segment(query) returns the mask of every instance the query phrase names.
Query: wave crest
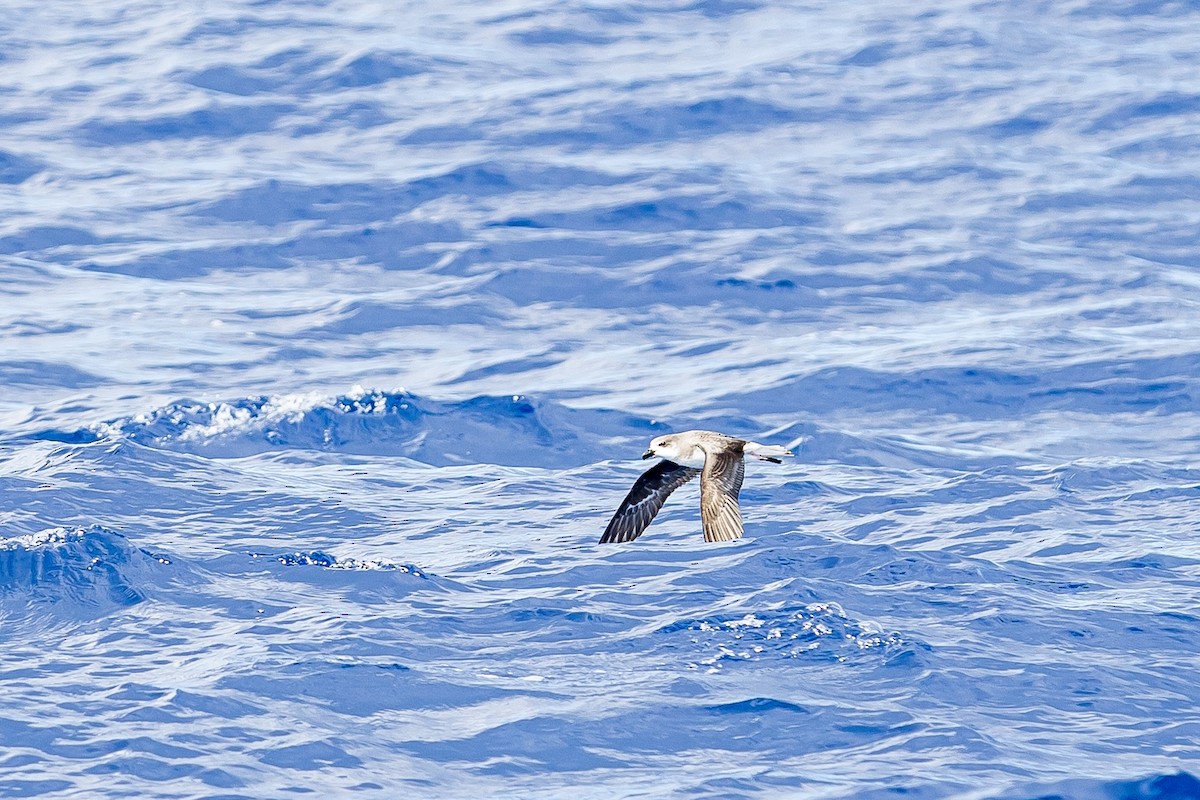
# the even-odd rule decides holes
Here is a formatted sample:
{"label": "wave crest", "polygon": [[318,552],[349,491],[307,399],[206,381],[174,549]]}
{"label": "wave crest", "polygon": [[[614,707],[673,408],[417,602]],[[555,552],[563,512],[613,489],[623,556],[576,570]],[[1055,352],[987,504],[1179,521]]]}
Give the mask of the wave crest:
{"label": "wave crest", "polygon": [[779,609],[768,613],[747,613],[740,616],[724,615],[711,618],[680,621],[660,629],[660,633],[685,636],[696,649],[707,654],[692,663],[692,667],[714,671],[729,663],[755,661],[763,658],[810,659],[821,661],[846,661],[854,655],[866,651],[878,652],[889,658],[909,650],[909,645],[896,633],[886,632],[873,623],[855,621],[847,617],[840,607],[831,603],[809,603],[805,605]]}
{"label": "wave crest", "polygon": [[271,558],[286,566],[311,566],[334,570],[399,572],[422,578],[429,578],[428,574],[412,564],[400,564],[374,559],[356,559],[352,557],[338,557],[322,551],[311,551],[279,554],[251,554],[255,558]]}
{"label": "wave crest", "polygon": [[52,528],[35,533],[0,539],[0,600],[15,607],[29,604],[52,605],[66,617],[89,618],[140,603],[146,597],[138,585],[140,572],[153,566],[171,564],[170,558],[151,555],[130,544],[121,534],[99,525],[84,528]]}
{"label": "wave crest", "polygon": [[643,437],[662,426],[639,417],[613,411],[574,409],[522,395],[480,396],[460,401],[435,401],[403,391],[391,392],[356,387],[350,394],[332,397],[316,394],[261,396],[221,402],[178,401],[149,412],[72,431],[43,431],[37,438],[80,444],[105,438],[119,438],[155,448],[219,458],[237,458],[286,449],[325,451],[375,456],[402,456],[436,466],[477,463],[566,468],[606,458],[614,438]]}

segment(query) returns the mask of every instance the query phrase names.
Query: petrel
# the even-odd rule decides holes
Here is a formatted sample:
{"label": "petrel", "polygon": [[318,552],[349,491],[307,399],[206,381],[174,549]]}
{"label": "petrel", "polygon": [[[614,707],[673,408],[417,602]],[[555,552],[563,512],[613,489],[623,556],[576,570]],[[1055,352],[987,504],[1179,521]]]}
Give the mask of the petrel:
{"label": "petrel", "polygon": [[635,540],[652,521],[672,492],[696,476],[701,475],[700,507],[705,541],[728,541],[742,537],[743,527],[738,498],[744,475],[744,456],[752,456],[760,460],[781,463],[781,457],[794,455],[784,447],[761,444],[710,431],[694,430],[654,438],[642,458],[660,457],[664,459],[641,475],[615,513],[599,543],[624,542]]}

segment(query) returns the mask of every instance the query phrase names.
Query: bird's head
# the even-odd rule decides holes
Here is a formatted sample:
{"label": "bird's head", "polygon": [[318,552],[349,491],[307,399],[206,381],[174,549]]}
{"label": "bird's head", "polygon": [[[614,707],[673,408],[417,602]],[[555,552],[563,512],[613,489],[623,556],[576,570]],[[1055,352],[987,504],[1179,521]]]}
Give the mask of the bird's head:
{"label": "bird's head", "polygon": [[679,455],[678,444],[671,436],[662,436],[656,438],[651,441],[647,451],[643,454],[642,458],[647,459],[655,456],[670,459]]}

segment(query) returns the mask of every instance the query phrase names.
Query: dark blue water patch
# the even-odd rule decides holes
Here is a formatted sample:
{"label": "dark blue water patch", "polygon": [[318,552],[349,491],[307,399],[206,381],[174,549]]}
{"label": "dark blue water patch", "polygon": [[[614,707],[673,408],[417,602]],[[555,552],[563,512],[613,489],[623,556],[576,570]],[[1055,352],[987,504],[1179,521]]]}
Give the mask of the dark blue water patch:
{"label": "dark blue water patch", "polygon": [[[1054,192],[1031,192],[1025,196],[1022,206],[1026,211],[1038,213],[1050,211],[1072,211],[1097,208],[1105,209],[1120,208],[1144,210],[1159,203],[1173,203],[1200,199],[1200,179],[1186,175],[1176,176],[1138,176],[1116,186],[1106,187],[1103,191],[1089,190],[1078,190]],[[1091,231],[1095,235],[1094,226],[1088,223],[1082,229]],[[1161,229],[1157,238],[1165,239]],[[1064,226],[1064,230],[1072,230]]]}
{"label": "dark blue water patch", "polygon": [[1117,159],[1146,158],[1162,159],[1188,155],[1200,151],[1200,133],[1182,133],[1174,135],[1165,135],[1160,131],[1155,130],[1149,135],[1115,146],[1108,151],[1109,155]]}
{"label": "dark blue water patch", "polygon": [[434,222],[414,220],[400,220],[394,222],[358,227],[347,230],[332,230],[313,235],[305,235],[276,245],[277,252],[289,263],[303,263],[315,260],[356,260],[364,263],[375,264],[390,270],[424,270],[433,267],[440,259],[440,252],[431,252],[443,244],[459,242],[467,237],[457,221]]}
{"label": "dark blue water patch", "polygon": [[345,231],[331,230],[303,236],[277,243],[251,243],[180,249],[137,256],[130,260],[83,264],[81,268],[90,271],[171,280],[203,277],[215,272],[243,272],[277,270],[312,261],[350,259],[376,264],[386,269],[407,270],[427,269],[435,264],[440,255],[427,250],[430,244],[460,241],[463,235],[456,223],[399,222],[384,225],[361,227]]}
{"label": "dark blue water patch", "polygon": [[1163,414],[1195,412],[1195,399],[1200,393],[1200,354],[1190,353],[1185,355],[1097,361],[1023,371],[990,367],[941,367],[893,373],[850,367],[823,370],[787,381],[777,387],[722,397],[724,403],[734,403],[748,413],[791,411],[817,416],[828,415],[851,409],[892,413],[904,408],[968,419],[1001,419],[1049,411],[1069,411],[1103,414],[1137,411]]}
{"label": "dark blue water patch", "polygon": [[1112,197],[1116,201],[1126,200],[1131,205],[1142,209],[1160,202],[1172,202],[1182,200],[1191,201],[1200,200],[1200,179],[1189,176],[1171,175],[1173,176],[1138,176],[1126,181]]}
{"label": "dark blue water patch", "polygon": [[1200,559],[1176,556],[1163,553],[1148,552],[1135,556],[1095,562],[1079,560],[1072,565],[1078,572],[1102,574],[1118,585],[1137,580],[1172,578],[1186,580],[1187,574],[1200,564]]}
{"label": "dark blue water patch", "polygon": [[[585,235],[571,235],[553,230],[552,235],[512,237],[506,240],[472,244],[457,251],[437,269],[441,273],[459,275],[475,275],[490,268],[499,270],[503,273],[531,268],[540,260],[542,269],[558,268],[561,274],[569,270],[576,275],[569,283],[573,287],[586,287],[595,292],[603,292],[607,286],[630,286],[610,265],[655,261],[682,251],[680,244],[664,241],[632,241]],[[540,224],[530,219],[512,217],[501,223],[488,223],[494,227],[506,227],[511,223],[520,228],[537,228]],[[540,288],[532,286],[526,293],[537,293]],[[553,294],[546,286],[540,291]]]}
{"label": "dark blue water patch", "polygon": [[0,184],[14,185],[22,183],[43,170],[44,166],[39,160],[0,149]]}
{"label": "dark blue water patch", "polygon": [[[939,27],[922,40],[924,47],[935,51],[950,48],[966,48],[980,50],[990,47],[992,43],[976,29],[970,27],[953,25],[944,27]],[[927,14],[927,19],[934,20],[939,16],[939,12],[934,11]]]}
{"label": "dark blue water patch", "polygon": [[301,338],[314,343],[333,339],[340,340],[344,337],[378,333],[403,328],[425,326],[440,327],[454,320],[469,321],[474,324],[492,324],[501,328],[512,319],[511,309],[501,301],[485,296],[455,294],[443,300],[400,303],[389,303],[362,301],[348,303],[327,316],[332,318],[304,331]]}
{"label": "dark blue water patch", "polygon": [[509,34],[509,38],[519,44],[529,47],[544,47],[548,46],[567,47],[575,47],[593,45],[604,45],[609,44],[617,40],[615,36],[597,31],[584,31],[571,28],[543,26]]}
{"label": "dark blue water patch", "polygon": [[194,776],[203,770],[197,764],[173,763],[159,759],[141,756],[120,756],[105,759],[96,764],[81,771],[84,775],[110,775],[116,773],[152,782],[167,782]]}
{"label": "dark blue water patch", "polygon": [[365,763],[342,746],[339,737],[331,737],[323,741],[300,744],[285,745],[259,751],[258,756],[264,764],[292,770],[315,772],[332,769],[360,769]]}
{"label": "dark blue water patch", "polygon": [[547,715],[530,717],[502,723],[462,738],[428,739],[398,742],[395,748],[421,758],[470,773],[507,778],[567,772],[581,772],[601,769],[612,770],[627,766],[626,759],[615,754],[606,754],[600,749],[609,747],[594,730],[596,726]]}
{"label": "dark blue water patch", "polygon": [[[1093,592],[1114,587],[1117,579],[1102,572],[1092,572],[1093,584],[1076,583],[1076,589],[1067,589],[1061,580],[1055,593],[1043,593],[1046,582],[1009,581],[1004,583],[1037,589],[1015,591],[995,612],[962,622],[962,630],[1003,648],[1015,648],[1028,652],[1039,644],[1058,649],[1070,642],[1074,651],[1084,650],[1094,655],[1107,654],[1119,656],[1128,652],[1154,651],[1163,656],[1186,657],[1200,629],[1196,615],[1173,612],[1158,612],[1150,608],[1115,612],[1056,608],[1047,595],[1070,596],[1078,600]],[[1196,690],[1182,675],[1172,676],[1173,666],[1145,669],[1133,662],[1129,667],[1130,683],[1146,682],[1148,673],[1163,693],[1156,697],[1138,698],[1141,706],[1161,706],[1164,712],[1184,696],[1198,699]],[[1120,668],[1110,666],[1105,671],[1105,680],[1120,685],[1127,677]],[[1151,575],[1127,578],[1129,584],[1159,585]],[[1082,667],[1068,658],[1062,658],[1063,674],[1078,672]],[[1128,700],[1109,693],[1103,703],[1122,704]],[[1171,586],[1195,588],[1195,582],[1171,581]],[[967,590],[982,591],[977,583]],[[1043,664],[1045,669],[1053,669],[1052,664]],[[1169,688],[1175,694],[1164,696]]]}
{"label": "dark blue water patch", "polygon": [[80,125],[76,130],[77,137],[84,143],[95,146],[121,146],[151,141],[205,138],[232,139],[272,129],[287,115],[294,111],[294,106],[282,103],[244,104],[213,103],[204,109],[137,120],[127,118],[113,121],[94,119]]}
{"label": "dark blue water patch", "polygon": [[538,303],[552,303],[562,305],[577,305],[595,308],[624,308],[635,302],[648,298],[649,291],[645,286],[631,287],[621,282],[605,280],[598,269],[552,264],[547,265],[534,263],[518,267],[497,270],[485,286],[488,292],[502,297],[520,307]]}
{"label": "dark blue water patch", "polygon": [[199,217],[274,226],[301,220],[319,220],[335,227],[372,225],[385,229],[395,217],[431,201],[448,197],[464,197],[473,200],[513,193],[567,187],[607,186],[627,178],[579,168],[519,163],[481,162],[461,166],[444,173],[403,183],[381,182],[367,183],[305,184],[273,180],[242,189],[224,198],[197,206],[190,213]]}
{"label": "dark blue water patch", "polygon": [[498,136],[499,140],[512,147],[529,148],[552,146],[578,148],[626,148],[645,144],[697,139],[735,133],[744,134],[782,125],[812,122],[816,111],[809,109],[798,110],[740,95],[731,95],[672,105],[648,105],[630,104],[599,109],[569,128],[546,128]]}
{"label": "dark blue water patch", "polygon": [[[53,724],[41,725],[32,725],[17,719],[5,718],[0,726],[0,743],[9,754],[21,751],[35,750],[57,756],[62,755],[77,757],[106,753],[101,744],[88,746],[87,749],[64,746],[61,742],[63,731],[61,727]],[[5,779],[0,776],[0,787]]]}
{"label": "dark blue water patch", "polygon": [[[795,449],[797,456],[806,463],[834,463],[848,466],[891,469],[925,468],[980,472],[1011,467],[1028,461],[1021,457],[930,446],[919,440],[887,435],[856,435],[805,422],[796,422],[784,435],[790,440],[804,437]],[[788,413],[794,416],[819,416],[793,406],[776,408],[775,413]],[[753,430],[752,417],[746,417],[732,425],[732,430]],[[861,498],[863,492],[856,488],[853,493]],[[728,402],[717,407],[728,407]]]}
{"label": "dark blue water patch", "polygon": [[1129,493],[1123,498],[1129,502],[1159,503],[1176,499],[1185,500],[1191,502],[1200,497],[1200,483],[1184,486],[1163,486]]}
{"label": "dark blue water patch", "polygon": [[[626,208],[630,221],[573,212],[573,219],[532,216],[505,219],[496,225],[536,229],[539,234],[520,241],[489,244],[460,253],[437,269],[454,274],[475,273],[490,266],[497,270],[487,289],[522,305],[534,302],[553,302],[604,308],[637,306],[661,302],[676,306],[721,304],[733,319],[759,322],[763,311],[786,311],[790,317],[814,316],[829,302],[825,290],[844,290],[862,298],[900,298],[906,301],[935,301],[961,297],[965,293],[984,295],[1019,295],[1077,283],[1069,274],[1053,270],[1031,270],[992,259],[959,260],[884,279],[837,269],[847,263],[882,262],[883,257],[845,250],[821,250],[800,267],[776,270],[756,279],[742,278],[738,263],[689,258],[686,245],[660,241],[597,241],[589,228],[607,230],[643,226],[652,231],[661,223],[658,206],[650,203],[644,208]],[[712,227],[765,224],[762,240],[752,246],[766,249],[789,246],[801,236],[792,225],[806,224],[800,215],[786,220],[773,219],[767,210],[762,218],[708,220]],[[632,281],[610,267],[613,262],[656,261],[666,264],[651,274]],[[709,210],[701,208],[679,212],[692,215],[681,227],[704,227],[699,221]],[[559,225],[580,226],[578,235],[564,235]]]}
{"label": "dark blue water patch", "polygon": [[0,361],[0,384],[9,387],[51,387],[76,389],[103,385],[106,381],[102,377],[65,364],[39,361]]}
{"label": "dark blue water patch", "polygon": [[321,220],[335,226],[368,224],[412,208],[412,204],[401,202],[405,199],[402,186],[359,183],[308,185],[272,180],[233,192],[222,199],[196,206],[190,213],[196,217],[236,222],[251,222],[266,226],[275,226],[302,220]]}
{"label": "dark blue water patch", "polygon": [[361,130],[365,130],[390,124],[395,121],[390,107],[382,103],[371,100],[359,100],[340,104],[332,104],[321,112],[321,117],[309,124],[298,124],[292,134],[298,138],[310,136],[319,136],[330,129],[348,126]]}
{"label": "dark blue water patch", "polygon": [[[267,56],[254,64],[237,66],[223,65],[177,74],[177,80],[222,94],[244,97],[267,94],[305,98],[321,98],[324,111],[337,107],[336,98],[341,92],[373,87],[425,73],[438,68],[455,68],[454,62],[409,52],[374,49],[362,52],[348,59],[337,59],[317,53],[310,49],[286,49]],[[393,110],[388,113],[388,119],[395,119]]]}
{"label": "dark blue water patch", "polygon": [[[251,31],[265,30],[278,32],[282,44],[286,44],[289,40],[285,33],[289,31],[302,31],[308,28],[322,28],[327,27],[319,23],[311,23],[296,15],[287,15],[271,16],[246,12],[221,18],[201,18],[190,27],[180,33],[175,43],[181,46],[203,43],[207,40],[218,42],[223,45]],[[263,8],[270,5],[270,1],[254,3],[247,8]],[[308,52],[312,50],[296,48],[282,51],[289,54],[299,52]]]}
{"label": "dark blue water patch", "polygon": [[639,179],[640,173],[623,174],[588,168],[534,163],[515,160],[511,161],[487,161],[463,165],[445,173],[415,180],[405,184],[405,192],[418,204],[445,197],[477,198],[517,193],[558,190],[566,188],[575,188],[582,192],[594,187],[607,187]]}
{"label": "dark blue water patch", "polygon": [[773,712],[780,712],[806,714],[810,713],[809,709],[794,703],[767,697],[755,697],[750,699],[707,706],[706,710],[719,714],[747,714],[764,715]]}
{"label": "dark blue water patch", "polygon": [[[275,95],[319,101],[320,108],[313,109],[315,113],[337,106],[336,98],[341,94],[377,87],[437,70],[453,70],[461,68],[461,62],[402,50],[370,49],[342,58],[333,58],[310,49],[297,48],[284,50],[268,55],[254,64],[235,67],[224,65],[179,74],[178,79],[192,85],[233,96]],[[394,120],[395,113],[393,109],[388,112],[388,120]]]}
{"label": "dark blue water patch", "polygon": [[601,409],[572,409],[560,404],[523,396],[480,396],[461,401],[437,401],[406,393],[374,392],[329,398],[263,396],[219,403],[179,401],[138,416],[115,420],[82,429],[49,429],[33,435],[35,439],[59,442],[85,442],[114,438],[156,449],[191,453],[216,458],[236,458],[279,450],[299,449],[371,455],[399,455],[434,465],[481,463],[564,468],[608,458],[611,442],[617,439],[641,440],[664,427],[652,425],[642,417]]}
{"label": "dark blue water patch", "polygon": [[1143,778],[1105,781],[1079,778],[1060,782],[1046,787],[1015,789],[994,796],[995,800],[1194,800],[1200,796],[1200,780],[1189,772],[1182,771],[1174,773],[1158,774]]}
{"label": "dark blue water patch", "polygon": [[188,74],[177,75],[177,79],[194,86],[216,92],[238,96],[249,96],[277,89],[278,83],[247,68],[230,65],[219,65]]}
{"label": "dark blue water patch", "polygon": [[[36,454],[19,467],[14,477],[0,477],[0,498],[23,509],[38,526],[24,526],[20,532],[29,533],[58,521],[87,525],[90,519],[102,518],[126,530],[142,530],[149,520],[173,536],[181,523],[195,532],[197,519],[207,519],[216,507],[226,511],[215,523],[227,525],[241,517],[254,529],[284,536],[299,547],[322,532],[341,531],[358,526],[375,534],[387,521],[368,511],[360,511],[324,497],[306,497],[268,486],[254,478],[248,479],[241,466],[224,464],[183,450],[144,445],[130,439],[93,431],[93,441],[54,429],[29,441],[26,451]],[[240,554],[251,543],[236,538],[231,543]],[[181,470],[194,477],[180,481]],[[275,458],[286,459],[288,453],[276,453]],[[55,443],[35,445],[38,439]],[[207,536],[207,526],[198,532]],[[328,546],[326,538],[318,546]],[[29,492],[41,488],[33,497]]]}
{"label": "dark blue water patch", "polygon": [[172,559],[164,556],[154,556],[134,546],[121,534],[98,525],[86,528],[46,530],[38,533],[0,539],[0,607],[50,609],[58,616],[73,620],[95,618],[143,602],[151,574],[161,574],[170,567]]}
{"label": "dark blue water patch", "polygon": [[1155,501],[1192,498],[1200,492],[1200,470],[1194,468],[1168,466],[1149,460],[1130,460],[1118,463],[1111,463],[1083,460],[1057,466],[1046,475],[1057,491],[1067,495],[1102,492],[1112,492],[1126,500],[1151,500]]}
{"label": "dark blue water patch", "polygon": [[408,146],[450,145],[451,144],[482,140],[486,138],[485,129],[476,124],[454,123],[422,125],[415,128],[399,140],[400,144]]}
{"label": "dark blue water patch", "polygon": [[[518,185],[530,185],[511,174],[507,166],[494,162],[483,162],[459,167],[442,174],[415,180],[406,186],[406,193],[416,205],[437,198],[452,196],[486,197],[513,192]],[[541,170],[538,166],[525,167],[535,174]]]}
{"label": "dark blue water patch", "polygon": [[396,79],[414,76],[426,71],[425,60],[411,53],[374,50],[356,57],[341,66],[324,80],[325,85],[333,89],[356,88],[380,85]]}
{"label": "dark blue water patch", "polygon": [[251,553],[243,559],[233,555],[222,557],[205,565],[207,572],[223,576],[268,574],[277,580],[292,584],[300,584],[330,600],[334,597],[347,598],[362,606],[376,606],[394,603],[415,593],[444,590],[443,581],[414,565],[380,560],[339,557],[320,550],[277,553]]}
{"label": "dark blue water patch", "polygon": [[579,610],[574,603],[568,603],[562,608],[548,607],[547,601],[520,600],[510,604],[505,616],[514,624],[515,629],[533,632],[533,639],[545,641],[557,641],[570,638],[585,639],[605,628],[620,626],[621,622],[606,614]]}
{"label": "dark blue water patch", "polygon": [[1054,124],[1054,119],[1045,116],[1022,113],[992,124],[983,129],[984,132],[1001,139],[1022,138],[1032,136],[1049,128]]}
{"label": "dark blue water patch", "polygon": [[951,477],[945,480],[931,481],[932,486],[919,490],[924,501],[935,504],[952,503],[964,503],[981,504],[989,501],[1006,502],[1012,498],[1026,495],[1032,487],[1045,486],[1050,483],[1050,479],[1041,475],[1027,476],[1019,472],[1014,472],[1012,464],[999,465],[980,470],[969,471],[961,470],[968,465],[960,462],[960,469]]}
{"label": "dark blue water patch", "polygon": [[[612,230],[655,232],[690,230],[764,229],[779,228],[805,228],[814,226],[824,217],[820,212],[795,207],[769,206],[748,197],[680,195],[672,196],[662,195],[652,200],[566,212],[542,212],[516,218],[521,226],[528,227],[589,231]],[[496,223],[502,225],[512,225],[513,217]]]}
{"label": "dark blue water patch", "polygon": [[910,300],[946,300],[958,298],[970,293],[990,297],[1000,297],[1033,293],[1042,290],[1077,286],[1079,278],[1067,272],[1048,268],[1030,269],[1028,265],[1015,263],[996,257],[977,256],[954,259],[906,274],[894,285],[900,296]]}
{"label": "dark blue water patch", "polygon": [[550,368],[562,363],[566,356],[550,356],[548,353],[529,357],[502,361],[466,371],[452,381],[453,383],[475,381],[499,375],[515,375],[525,372]]}
{"label": "dark blue water patch", "polygon": [[58,225],[37,225],[5,235],[0,241],[0,254],[35,253],[59,247],[76,247],[93,245],[101,243],[101,239],[91,232],[78,227]]}
{"label": "dark blue water patch", "polygon": [[1131,17],[1144,16],[1167,18],[1177,18],[1191,16],[1200,11],[1200,5],[1194,0],[1123,0],[1119,2],[1106,0],[1083,5],[1068,12],[1069,16],[1087,20],[1102,19],[1106,17],[1118,19],[1123,21]]}
{"label": "dark blue water patch", "polygon": [[[763,312],[774,310],[796,314],[798,309],[818,308],[819,293],[789,278],[746,280],[733,276],[734,267],[709,261],[674,261],[650,275],[631,282],[609,267],[594,263],[572,264],[580,254],[573,253],[551,258],[552,253],[539,253],[541,243],[533,242],[526,247],[539,261],[496,269],[484,287],[488,293],[500,296],[521,307],[537,302],[585,308],[618,308],[668,306],[675,308],[695,306],[706,307],[719,303],[727,317],[734,321],[761,322]],[[597,247],[594,243],[585,245],[588,250],[606,249],[614,258],[635,261],[668,255],[679,248],[670,244],[604,245]],[[573,236],[547,243],[549,251],[569,250]],[[512,252],[513,247],[487,248],[487,252]],[[465,265],[456,262],[453,267],[457,273]]]}
{"label": "dark blue water patch", "polygon": [[[523,718],[499,723],[466,737],[445,738],[435,741],[410,741],[398,745],[403,751],[482,774],[508,777],[631,767],[656,771],[664,753],[703,753],[709,762],[738,761],[754,754],[776,764],[839,748],[866,747],[868,742],[902,742],[924,727],[902,711],[860,710],[854,726],[837,710],[806,714],[778,711],[759,714],[723,714],[712,710],[713,704],[652,695],[640,697],[636,705],[600,704],[584,715],[570,717],[533,711]],[[698,795],[708,797],[737,797],[708,770],[699,770],[698,779],[722,785],[726,790]],[[794,791],[797,779],[790,773],[787,786]],[[762,796],[761,785],[746,796]]]}
{"label": "dark blue water patch", "polygon": [[[969,514],[954,517],[954,521],[959,523],[974,524],[989,522],[1010,522],[1034,518],[1040,513],[1061,506],[1056,500],[1043,498],[1027,497],[996,496],[994,502],[979,510]],[[1095,543],[1074,543],[1069,545],[1056,545],[1061,549],[1058,554],[1064,554],[1070,552],[1081,552],[1100,546]],[[1026,487],[1016,490],[1023,493],[1027,492]],[[1039,554],[1048,556],[1055,553],[1046,552]],[[1032,530],[1038,530],[1037,526],[1032,526]]]}
{"label": "dark blue water patch", "polygon": [[71,782],[59,779],[29,780],[0,778],[0,795],[9,798],[42,797],[55,793],[63,793],[72,788],[73,784]]}
{"label": "dark blue water patch", "polygon": [[894,58],[897,50],[897,42],[889,41],[870,44],[838,62],[843,66],[864,67],[871,67],[876,66]]}
{"label": "dark blue water patch", "polygon": [[1149,120],[1176,117],[1195,117],[1200,110],[1200,94],[1173,92],[1164,92],[1150,99],[1139,98],[1118,107],[1096,119],[1085,132],[1091,134],[1106,134],[1113,130],[1126,130],[1133,126]]}
{"label": "dark blue water patch", "polygon": [[892,185],[903,182],[920,185],[937,183],[942,181],[965,178],[978,183],[995,183],[1005,179],[1019,177],[1020,173],[1015,170],[1001,170],[992,165],[967,161],[955,161],[951,160],[918,166],[895,169],[879,169],[867,174],[851,176],[845,179],[845,183],[858,183]]}
{"label": "dark blue water patch", "polygon": [[901,584],[923,585],[928,588],[940,587],[954,592],[960,587],[982,584],[1007,584],[1011,579],[1009,573],[984,559],[972,558],[949,552],[927,551],[910,552],[887,545],[870,545],[865,551],[844,554],[832,576],[840,576],[849,583],[861,587],[886,587]]}
{"label": "dark blue water patch", "polygon": [[165,280],[179,280],[206,276],[216,271],[260,271],[281,269],[293,265],[293,261],[285,257],[278,245],[256,243],[180,249],[136,256],[128,261],[114,261],[102,263],[86,262],[79,265],[83,271]]}
{"label": "dark blue water patch", "polygon": [[225,689],[234,689],[249,696],[269,699],[286,698],[296,703],[320,705],[339,714],[365,718],[387,711],[456,709],[502,699],[523,696],[550,698],[551,694],[531,691],[519,693],[493,686],[468,684],[460,680],[451,682],[399,663],[355,659],[347,662],[316,661],[258,665],[253,673],[232,676],[221,681],[220,686]]}
{"label": "dark blue water patch", "polygon": [[[514,590],[544,585],[561,588],[565,582],[562,575],[545,573],[540,566],[523,569],[508,569],[502,579],[489,580],[486,572],[467,586],[459,584],[449,602],[473,592],[467,612],[460,606],[426,607],[423,619],[413,620],[408,629],[425,637],[445,648],[448,654],[462,654],[470,651],[484,641],[494,644],[501,642],[511,653],[536,652],[544,655],[565,654],[573,658],[602,652],[616,638],[627,639],[629,629],[642,623],[621,609],[576,599],[514,597]],[[571,569],[571,580],[587,581],[604,569]],[[483,566],[511,567],[511,559],[502,558]],[[497,668],[510,663],[505,659],[500,659]],[[517,655],[514,664],[519,664],[521,656]]]}
{"label": "dark blue water patch", "polygon": [[[16,337],[28,337],[51,336],[74,333],[85,330],[86,325],[78,322],[23,319],[15,319],[9,322],[9,335]],[[16,291],[11,288],[0,288],[0,295],[24,296],[24,292]]]}
{"label": "dark blue water patch", "polygon": [[695,2],[682,6],[680,10],[687,12],[696,12],[710,19],[722,19],[746,14],[761,9],[765,4],[751,0],[696,0]]}

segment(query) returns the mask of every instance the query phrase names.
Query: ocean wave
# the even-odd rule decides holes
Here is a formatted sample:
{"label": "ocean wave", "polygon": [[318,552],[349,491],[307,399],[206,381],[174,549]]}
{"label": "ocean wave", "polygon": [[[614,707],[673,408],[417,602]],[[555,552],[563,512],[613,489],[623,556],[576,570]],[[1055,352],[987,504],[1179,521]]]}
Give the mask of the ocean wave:
{"label": "ocean wave", "polygon": [[415,565],[407,564],[397,564],[387,561],[371,559],[357,559],[350,557],[338,557],[322,551],[276,554],[252,554],[252,558],[270,558],[285,566],[316,567],[334,570],[367,571],[394,571],[422,578],[429,578],[427,574]]}
{"label": "ocean wave", "polygon": [[1065,781],[1049,787],[1013,792],[998,796],[996,800],[1007,798],[1014,800],[1036,799],[1041,800],[1192,800],[1200,795],[1200,780],[1186,771],[1153,775],[1142,779],[1106,781],[1079,779]]}
{"label": "ocean wave", "polygon": [[92,525],[86,528],[52,528],[35,533],[0,539],[0,601],[15,607],[31,603],[41,606],[51,606],[64,617],[89,618],[141,603],[146,597],[142,572],[172,564],[172,558],[148,553],[133,545],[121,534],[99,525]]}
{"label": "ocean wave", "polygon": [[792,398],[801,397],[816,416],[830,416],[850,406],[865,411],[894,413],[903,409],[983,421],[1040,413],[1068,411],[1091,414],[1107,414],[1137,411],[1168,414],[1192,411],[1200,354],[1191,352],[1178,355],[1092,360],[1062,364],[1051,368],[1041,365],[986,368],[938,366],[892,372],[856,367],[841,366],[792,377],[769,389],[726,397],[744,410],[774,410]]}
{"label": "ocean wave", "polygon": [[902,653],[911,652],[912,646],[897,633],[885,631],[873,622],[852,620],[836,603],[807,603],[766,611],[714,616],[680,621],[660,628],[659,634],[685,638],[690,646],[701,654],[689,667],[715,671],[734,663],[758,661],[764,659],[803,659],[817,661],[845,661],[864,652],[873,651],[890,660]]}
{"label": "ocean wave", "polygon": [[[365,605],[391,605],[417,593],[442,594],[447,591],[461,591],[462,587],[414,564],[398,562],[383,558],[360,558],[337,555],[326,550],[272,551],[255,550],[248,553],[228,553],[203,563],[205,579],[217,586],[247,587],[260,604],[281,603],[285,605],[304,607],[316,601],[323,605],[343,602]],[[264,581],[272,587],[263,590]],[[239,596],[246,590],[236,589]]]}
{"label": "ocean wave", "polygon": [[80,444],[106,438],[124,439],[158,449],[186,452],[216,458],[234,458],[287,449],[404,457],[435,466],[475,463],[563,468],[592,462],[609,456],[606,445],[624,437],[646,438],[665,426],[630,414],[604,410],[580,410],[522,395],[480,396],[460,401],[437,401],[407,393],[355,388],[350,394],[330,397],[316,393],[254,397],[218,402],[177,401],[149,412],[72,430],[43,430],[35,438]]}

